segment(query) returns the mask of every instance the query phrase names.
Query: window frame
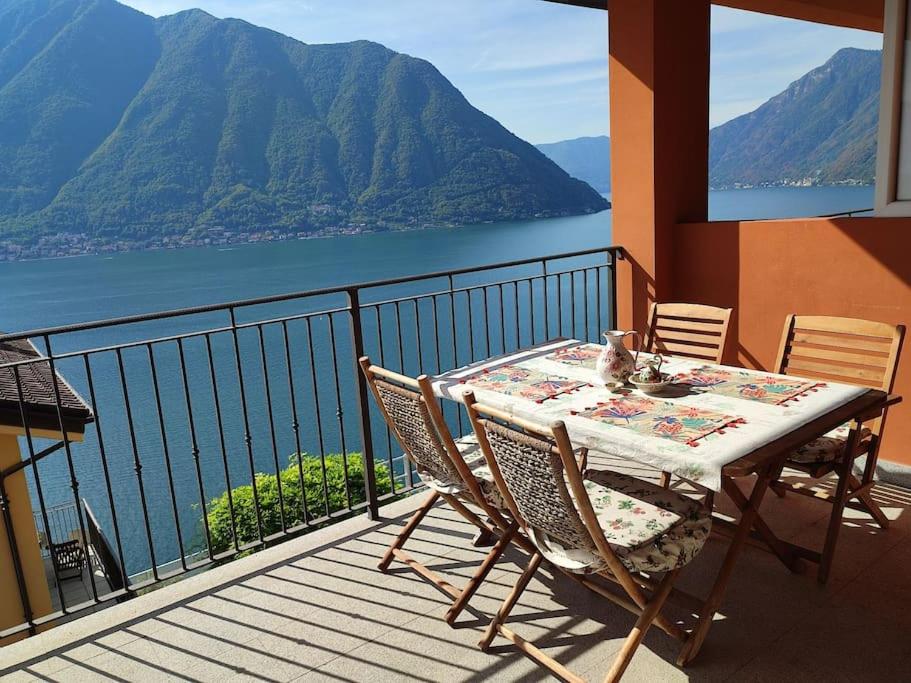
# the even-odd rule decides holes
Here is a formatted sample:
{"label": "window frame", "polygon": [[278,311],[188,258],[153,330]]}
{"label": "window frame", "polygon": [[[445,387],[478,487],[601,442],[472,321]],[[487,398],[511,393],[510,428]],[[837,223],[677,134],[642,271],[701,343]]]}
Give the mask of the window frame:
{"label": "window frame", "polygon": [[898,169],[900,149],[905,48],[908,12],[908,0],[884,0],[882,67],[875,184],[875,216],[911,216],[911,200],[898,200],[897,195]]}

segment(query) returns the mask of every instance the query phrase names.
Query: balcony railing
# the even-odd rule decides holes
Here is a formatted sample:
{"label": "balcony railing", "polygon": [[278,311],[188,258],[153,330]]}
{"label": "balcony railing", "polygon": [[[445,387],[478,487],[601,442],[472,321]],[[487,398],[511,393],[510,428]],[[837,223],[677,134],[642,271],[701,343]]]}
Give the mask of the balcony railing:
{"label": "balcony railing", "polygon": [[47,529],[44,525],[42,512],[38,510],[33,511],[35,525],[39,532],[39,543],[43,557],[49,558],[51,554],[50,549],[52,545],[59,544],[72,540],[77,534],[79,527],[78,509],[75,504],[70,503],[47,508],[44,512],[48,521]]}
{"label": "balcony railing", "polygon": [[[124,598],[174,576],[193,571],[362,510],[376,517],[380,504],[421,484],[368,397],[356,360],[366,353],[376,362],[407,374],[435,373],[558,336],[597,340],[601,330],[615,325],[618,246],[483,266],[2,335],[0,343],[30,338],[44,356],[0,365],[21,392],[23,372],[36,363],[62,375],[95,414],[81,441],[74,440],[63,417],[54,373],[58,440],[48,442],[47,414],[39,428],[29,408],[22,403],[23,463],[0,474],[1,479],[25,470],[39,534],[51,539],[58,505],[71,510],[73,536],[87,540],[89,526],[107,539],[107,560],[127,578],[99,588],[92,572],[89,600],[68,605],[57,579],[59,610],[49,615],[33,615],[23,581],[19,583],[24,607],[21,625],[0,634],[1,638],[112,600]],[[455,404],[443,408],[456,433],[468,426]],[[92,519],[86,515],[81,498],[91,505]]]}

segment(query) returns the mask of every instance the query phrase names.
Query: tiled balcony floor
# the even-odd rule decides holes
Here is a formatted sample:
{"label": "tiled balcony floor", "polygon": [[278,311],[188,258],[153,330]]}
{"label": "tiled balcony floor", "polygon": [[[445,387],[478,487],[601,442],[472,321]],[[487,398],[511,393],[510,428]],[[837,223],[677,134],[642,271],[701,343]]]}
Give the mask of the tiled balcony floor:
{"label": "tiled balcony floor", "polygon": [[[92,581],[94,580],[95,590],[100,598],[112,592],[103,572],[99,569],[91,569],[87,565],[80,576],[66,579],[60,581],[60,591],[58,592],[57,583],[51,558],[47,556],[44,560],[45,575],[49,587],[52,605],[52,610],[60,610],[60,592],[62,592],[65,605],[77,605],[92,599]],[[94,560],[94,555],[92,555],[92,567],[98,566]]]}
{"label": "tiled balcony floor", "polygon": [[[375,569],[376,560],[423,496],[415,496],[383,508],[384,522],[352,519],[99,612],[0,650],[0,670],[10,681],[151,680],[235,680],[428,681],[545,680],[546,673],[499,638],[488,655],[475,648],[484,625],[513,584],[525,556],[514,549],[492,574],[454,629],[443,623],[446,597],[399,563],[386,576]],[[626,675],[628,681],[705,680],[774,681],[805,680],[907,680],[911,645],[911,491],[883,485],[876,492],[895,524],[883,533],[857,513],[848,511],[829,587],[818,588],[812,567],[804,576],[789,574],[770,553],[751,547],[745,551],[700,658],[684,671],[673,666],[678,644],[656,629],[650,631]],[[533,582],[511,617],[515,630],[588,679],[599,681],[632,624],[633,616],[544,569]],[[471,529],[446,508],[438,507],[408,546],[414,555],[461,583],[485,553],[470,546]],[[828,506],[792,494],[782,501],[769,494],[762,509],[768,520],[787,539],[806,543],[821,542]],[[722,559],[727,540],[716,536],[683,574],[681,587],[704,595]],[[672,614],[686,620],[687,615],[676,609]]]}

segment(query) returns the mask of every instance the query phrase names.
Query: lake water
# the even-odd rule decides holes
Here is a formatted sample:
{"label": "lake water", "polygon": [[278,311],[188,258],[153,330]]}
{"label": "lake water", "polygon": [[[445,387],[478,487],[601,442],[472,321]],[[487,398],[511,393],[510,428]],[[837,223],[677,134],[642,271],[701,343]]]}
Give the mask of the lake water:
{"label": "lake water", "polygon": [[780,218],[815,216],[872,209],[874,201],[873,186],[834,186],[807,188],[768,188],[740,190],[713,191],[709,193],[709,215],[712,220]]}
{"label": "lake water", "polygon": [[[43,261],[0,264],[0,289],[3,293],[0,328],[11,331],[283,293],[293,291],[435,271],[611,245],[610,211],[588,216],[469,226],[458,228],[356,236],[243,246],[225,250],[211,248],[142,252]],[[873,187],[820,187],[718,191],[710,193],[710,217],[714,220],[742,218],[778,218],[824,214],[868,208],[873,204]]]}
{"label": "lake water", "polygon": [[[610,211],[586,216],[253,245],[227,249],[201,248],[0,264],[0,329],[13,331],[390,278],[607,246],[612,243]],[[204,339],[186,341],[189,391],[183,383],[176,344],[160,345],[154,352],[166,434],[161,435],[147,348],[123,351],[132,415],[127,412],[114,354],[93,357],[94,386],[127,569],[130,574],[149,568],[152,554],[146,541],[135,462],[141,460],[143,485],[152,528],[155,564],[163,564],[200,545],[202,503],[251,478],[230,334],[212,335],[214,373],[221,396],[221,420],[217,420],[210,369],[205,361]],[[323,318],[306,331],[301,324],[291,325],[293,378],[300,393],[301,449],[311,452],[359,449],[349,436],[357,432],[350,347],[343,321]],[[255,329],[245,331],[239,343],[248,399],[252,457],[256,471],[272,471],[296,449],[285,360],[280,330],[267,328],[263,337],[268,359],[261,364]],[[514,312],[541,303],[546,292],[531,286],[506,292],[503,303],[476,299],[473,313],[466,298],[456,303],[454,316],[476,319],[478,307],[491,305],[492,319],[503,315],[505,330],[495,324],[473,340],[443,335],[441,352],[425,346],[419,351],[415,339],[396,340],[394,328],[382,330],[387,353],[402,353],[408,371],[450,366],[497,350],[497,346],[524,344],[552,333],[538,320],[534,330]],[[712,219],[802,216],[864,209],[872,206],[872,187],[729,190],[709,194]],[[61,337],[54,351],[75,350],[220,326],[226,321],[214,315],[185,320],[166,320]],[[74,446],[72,455],[81,490],[110,536],[112,519],[99,453],[98,435],[92,427],[84,444]],[[47,506],[73,501],[65,455],[60,451],[44,460],[39,470]],[[383,310],[385,318],[401,313],[402,328],[417,329],[426,340],[433,337],[429,319],[440,315],[440,329],[450,329],[443,318],[451,314],[427,301],[419,312]],[[306,386],[316,384],[327,427],[342,408],[338,422],[348,435],[334,428],[319,432]],[[59,364],[62,371],[84,396],[90,394],[82,361]],[[272,378],[272,413],[277,434],[272,442],[263,378]],[[187,392],[200,453],[198,469],[192,453]],[[378,354],[376,324],[364,322],[371,355]],[[299,368],[312,350],[317,371],[312,378]],[[275,315],[294,313],[299,303],[275,306]],[[580,313],[586,322],[608,312],[603,308]],[[166,475],[165,446],[174,472],[170,481]],[[332,348],[345,365],[339,372],[333,365]],[[338,301],[320,300],[306,306],[332,307]],[[138,437],[135,449],[129,437],[130,420]],[[511,332],[510,314],[514,316],[516,333]],[[508,277],[530,275],[520,269]],[[389,455],[378,447],[378,458]]]}

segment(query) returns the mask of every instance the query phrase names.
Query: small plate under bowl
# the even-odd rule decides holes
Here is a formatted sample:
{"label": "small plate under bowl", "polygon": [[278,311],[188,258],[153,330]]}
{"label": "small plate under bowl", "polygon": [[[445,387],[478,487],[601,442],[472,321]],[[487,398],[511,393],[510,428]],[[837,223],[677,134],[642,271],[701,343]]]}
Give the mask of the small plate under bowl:
{"label": "small plate under bowl", "polygon": [[654,395],[663,393],[673,383],[669,375],[662,375],[663,379],[659,382],[640,382],[630,378],[628,382],[647,395]]}

